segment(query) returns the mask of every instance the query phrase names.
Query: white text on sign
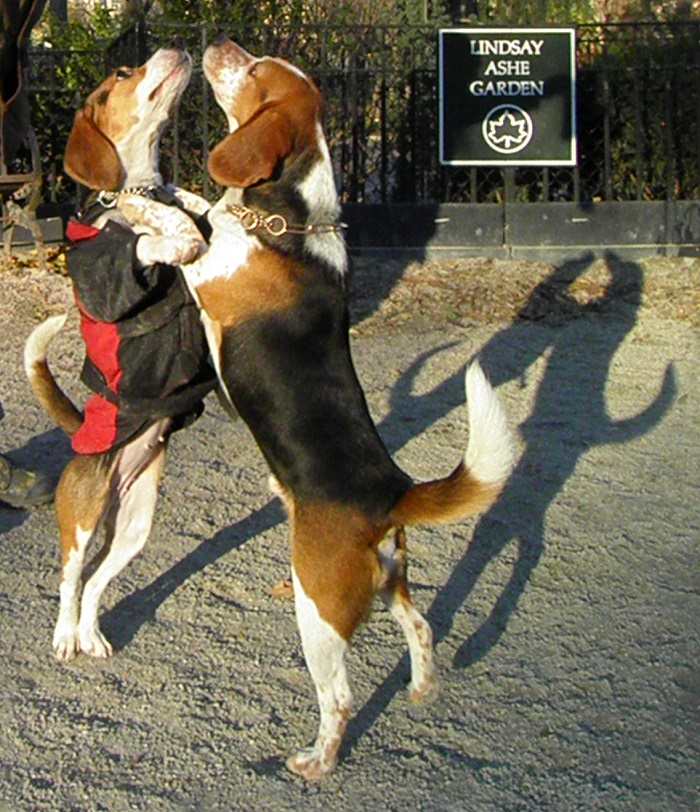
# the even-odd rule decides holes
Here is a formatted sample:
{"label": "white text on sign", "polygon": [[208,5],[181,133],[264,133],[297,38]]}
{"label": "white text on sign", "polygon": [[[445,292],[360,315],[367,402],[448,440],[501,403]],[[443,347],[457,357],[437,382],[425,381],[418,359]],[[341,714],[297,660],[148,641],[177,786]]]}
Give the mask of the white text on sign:
{"label": "white text on sign", "polygon": [[477,39],[470,42],[470,50],[472,55],[485,56],[493,55],[504,56],[540,56],[544,40],[512,40],[508,39],[498,40]]}
{"label": "white text on sign", "polygon": [[[494,59],[489,61],[483,73],[484,78],[473,81],[469,84],[469,92],[475,96],[544,96],[544,81],[495,80],[491,77],[522,76],[529,76],[531,72],[531,63],[526,59]],[[540,57],[544,40],[495,40],[477,39],[470,42],[471,55],[486,56]]]}

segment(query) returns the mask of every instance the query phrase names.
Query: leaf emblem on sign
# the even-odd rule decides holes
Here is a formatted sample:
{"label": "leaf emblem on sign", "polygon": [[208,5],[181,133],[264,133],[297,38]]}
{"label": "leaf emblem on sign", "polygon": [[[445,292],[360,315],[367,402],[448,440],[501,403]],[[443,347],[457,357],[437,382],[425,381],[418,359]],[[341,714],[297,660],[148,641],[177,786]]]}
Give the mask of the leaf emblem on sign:
{"label": "leaf emblem on sign", "polygon": [[527,124],[522,118],[518,119],[511,111],[504,111],[501,116],[493,120],[488,123],[488,135],[491,142],[501,145],[505,149],[509,150],[518,145],[528,136],[528,131]]}

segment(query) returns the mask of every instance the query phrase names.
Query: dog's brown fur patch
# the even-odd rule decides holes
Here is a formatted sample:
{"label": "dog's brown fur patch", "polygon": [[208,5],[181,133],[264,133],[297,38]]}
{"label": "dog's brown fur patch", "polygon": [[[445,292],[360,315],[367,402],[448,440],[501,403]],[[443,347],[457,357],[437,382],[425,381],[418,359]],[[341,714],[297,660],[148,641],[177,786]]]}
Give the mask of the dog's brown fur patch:
{"label": "dog's brown fur patch", "polygon": [[200,300],[209,317],[224,328],[240,325],[251,318],[287,309],[295,305],[301,292],[300,270],[295,262],[281,254],[264,250],[259,250],[252,253],[247,262],[231,277],[221,277],[203,283],[197,289]]}

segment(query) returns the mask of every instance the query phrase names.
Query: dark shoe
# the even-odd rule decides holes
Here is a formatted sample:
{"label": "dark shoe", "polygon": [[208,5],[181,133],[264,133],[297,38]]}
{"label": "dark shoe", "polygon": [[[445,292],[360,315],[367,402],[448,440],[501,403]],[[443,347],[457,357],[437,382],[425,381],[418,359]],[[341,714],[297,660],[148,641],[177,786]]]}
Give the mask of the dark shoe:
{"label": "dark shoe", "polygon": [[54,498],[54,487],[52,482],[46,477],[40,474],[15,467],[8,459],[0,454],[0,501],[15,508],[28,509],[49,503]]}

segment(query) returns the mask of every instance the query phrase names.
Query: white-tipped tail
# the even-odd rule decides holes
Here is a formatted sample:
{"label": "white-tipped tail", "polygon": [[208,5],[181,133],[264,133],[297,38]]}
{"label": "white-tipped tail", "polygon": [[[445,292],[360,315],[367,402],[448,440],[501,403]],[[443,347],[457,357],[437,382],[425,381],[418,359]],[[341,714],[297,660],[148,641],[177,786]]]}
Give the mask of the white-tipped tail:
{"label": "white-tipped tail", "polygon": [[82,423],[82,415],[58,386],[46,362],[49,345],[65,324],[67,314],[61,314],[47,319],[34,329],[25,343],[24,358],[25,373],[36,397],[44,409],[54,422],[68,434],[73,435]]}
{"label": "white-tipped tail", "polygon": [[50,344],[63,327],[67,318],[67,314],[60,314],[48,318],[36,327],[25,342],[24,357],[25,374],[31,379],[35,364],[45,362]]}
{"label": "white-tipped tail", "polygon": [[515,457],[515,448],[513,438],[508,426],[504,409],[496,393],[486,378],[478,362],[474,361],[468,368],[465,377],[465,385],[469,418],[470,435],[465,455],[465,465],[477,480],[486,483],[501,483],[509,476]]}
{"label": "white-tipped tail", "polygon": [[477,362],[473,362],[468,369],[465,377],[469,422],[469,440],[464,459],[448,477],[414,485],[399,501],[390,514],[395,525],[436,524],[458,521],[488,509],[500,493],[511,471],[515,456],[515,446],[501,403]]}

